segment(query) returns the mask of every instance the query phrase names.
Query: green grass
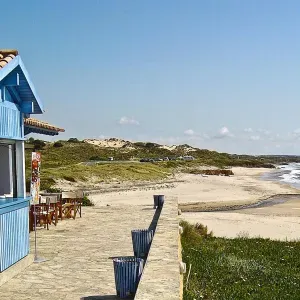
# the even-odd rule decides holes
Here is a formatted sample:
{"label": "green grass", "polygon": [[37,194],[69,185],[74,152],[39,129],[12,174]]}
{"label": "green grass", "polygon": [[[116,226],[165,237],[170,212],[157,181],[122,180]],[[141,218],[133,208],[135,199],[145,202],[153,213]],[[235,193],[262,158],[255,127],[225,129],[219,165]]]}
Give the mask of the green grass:
{"label": "green grass", "polygon": [[[77,182],[79,181],[84,182],[89,180],[97,183],[104,182],[109,182],[113,179],[121,182],[124,181],[152,181],[165,179],[172,174],[172,170],[166,166],[149,163],[128,163],[126,164],[113,162],[115,163],[103,163],[89,166],[78,164],[73,164],[62,167],[45,167],[41,164],[41,190],[50,189],[55,184],[55,180],[62,179],[72,182]],[[29,181],[30,175],[30,168],[27,168],[27,182]]]}
{"label": "green grass", "polygon": [[[257,238],[253,239],[242,238],[230,239],[212,237],[208,234],[199,232],[195,227],[183,221],[184,231],[182,237],[183,257],[183,261],[187,263],[187,272],[184,276],[184,300],[205,299],[218,299],[222,300],[237,299],[283,299],[300,299],[300,242],[283,242],[266,239]],[[186,284],[190,264],[191,268],[188,284]]]}
{"label": "green grass", "polygon": [[159,166],[152,164],[141,164],[131,163],[125,164],[119,163],[100,163],[102,164],[91,165],[93,166],[77,165],[69,165],[65,167],[53,168],[48,168],[42,171],[42,176],[48,177],[65,179],[72,182],[78,180],[85,181],[89,180],[93,176],[98,177],[99,181],[107,181],[113,178],[117,179],[121,181],[134,180],[146,180],[161,179],[165,178],[170,174],[167,168],[162,168]]}

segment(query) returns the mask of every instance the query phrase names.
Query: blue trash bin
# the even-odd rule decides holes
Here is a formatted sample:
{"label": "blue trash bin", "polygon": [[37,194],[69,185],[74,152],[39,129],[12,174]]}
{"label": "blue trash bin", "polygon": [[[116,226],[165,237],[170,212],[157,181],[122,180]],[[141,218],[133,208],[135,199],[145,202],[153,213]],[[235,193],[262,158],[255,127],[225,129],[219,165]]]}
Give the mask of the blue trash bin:
{"label": "blue trash bin", "polygon": [[162,208],[164,203],[164,197],[166,196],[162,195],[153,195],[154,201],[154,208]]}
{"label": "blue trash bin", "polygon": [[165,196],[163,195],[158,195],[158,206],[156,207],[161,208],[162,208],[164,204],[164,202]]}
{"label": "blue trash bin", "polygon": [[154,201],[154,208],[156,209],[158,207],[158,203],[159,195],[153,195]]}
{"label": "blue trash bin", "polygon": [[135,295],[143,270],[144,263],[143,259],[138,258],[134,257],[120,257],[113,259],[114,270],[116,290],[118,296],[123,299],[128,297],[132,297]]}
{"label": "blue trash bin", "polygon": [[153,230],[149,230],[148,229],[144,230],[131,230],[134,255],[134,256],[140,258],[146,258],[149,252],[151,245],[154,233],[153,234]]}

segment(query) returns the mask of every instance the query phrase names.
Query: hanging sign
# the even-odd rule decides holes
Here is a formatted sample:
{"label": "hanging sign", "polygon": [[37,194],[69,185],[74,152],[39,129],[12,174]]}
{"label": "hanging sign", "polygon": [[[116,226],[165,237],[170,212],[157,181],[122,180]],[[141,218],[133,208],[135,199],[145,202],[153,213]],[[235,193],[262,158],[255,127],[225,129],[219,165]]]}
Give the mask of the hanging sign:
{"label": "hanging sign", "polygon": [[32,152],[32,166],[31,171],[32,169],[31,176],[31,189],[32,203],[36,204],[39,203],[40,182],[40,172],[41,158],[41,154],[38,152]]}

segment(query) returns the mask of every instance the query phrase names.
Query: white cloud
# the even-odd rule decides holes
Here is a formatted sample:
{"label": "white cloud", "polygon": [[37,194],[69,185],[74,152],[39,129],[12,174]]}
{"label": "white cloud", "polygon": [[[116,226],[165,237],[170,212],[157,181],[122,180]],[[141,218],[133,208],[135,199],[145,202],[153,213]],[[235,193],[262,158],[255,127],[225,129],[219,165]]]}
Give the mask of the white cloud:
{"label": "white cloud", "polygon": [[245,127],[244,132],[251,133],[253,132],[253,129],[251,128],[246,128]]}
{"label": "white cloud", "polygon": [[260,140],[260,136],[256,135],[257,136],[251,136],[250,139],[254,141]]}
{"label": "white cloud", "polygon": [[222,127],[219,132],[221,134],[219,135],[223,135],[227,136],[229,133],[229,129],[226,127]]}
{"label": "white cloud", "polygon": [[263,129],[258,129],[257,132],[259,132],[261,134],[268,136],[272,133],[271,132],[267,130]]}
{"label": "white cloud", "polygon": [[194,130],[190,129],[188,129],[184,131],[184,134],[190,136],[196,135],[195,134]]}
{"label": "white cloud", "polygon": [[214,138],[218,138],[219,139],[229,137],[233,137],[234,135],[230,132],[228,128],[224,126],[225,127],[223,127],[220,129],[218,134],[217,135],[216,134]]}
{"label": "white cloud", "polygon": [[124,116],[119,120],[119,124],[124,125],[139,125],[139,122],[136,120],[132,118],[129,118],[125,116]]}
{"label": "white cloud", "polygon": [[296,129],[293,131],[294,136],[295,135],[300,135],[300,128]]}

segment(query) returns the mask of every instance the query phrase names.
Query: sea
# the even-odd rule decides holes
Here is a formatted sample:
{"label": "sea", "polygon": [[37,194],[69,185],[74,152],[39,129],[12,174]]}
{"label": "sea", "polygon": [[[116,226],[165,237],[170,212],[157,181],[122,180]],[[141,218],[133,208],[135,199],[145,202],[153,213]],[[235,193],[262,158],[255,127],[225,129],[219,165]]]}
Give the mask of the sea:
{"label": "sea", "polygon": [[283,165],[277,165],[276,167],[277,169],[271,172],[266,173],[262,175],[262,179],[264,180],[277,181],[292,186],[292,187],[300,189],[300,163],[289,163],[291,164]]}

